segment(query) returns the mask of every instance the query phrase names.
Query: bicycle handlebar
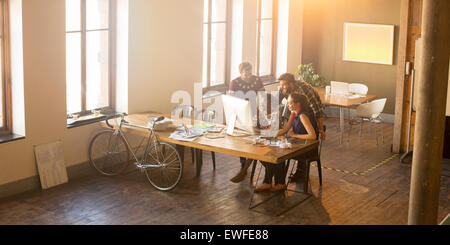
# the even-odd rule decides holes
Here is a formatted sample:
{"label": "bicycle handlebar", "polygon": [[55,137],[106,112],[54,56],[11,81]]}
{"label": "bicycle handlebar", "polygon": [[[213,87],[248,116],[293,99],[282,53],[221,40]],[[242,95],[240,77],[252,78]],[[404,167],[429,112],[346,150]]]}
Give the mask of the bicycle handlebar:
{"label": "bicycle handlebar", "polygon": [[123,119],[124,121],[124,117],[128,114],[126,113],[120,113],[122,114],[111,115],[106,117],[105,121],[108,127],[113,128],[114,128],[109,122],[109,120],[116,117],[116,116],[120,116],[122,121]]}
{"label": "bicycle handlebar", "polygon": [[160,121],[164,120],[165,117],[163,116],[161,116],[154,120],[155,123]]}

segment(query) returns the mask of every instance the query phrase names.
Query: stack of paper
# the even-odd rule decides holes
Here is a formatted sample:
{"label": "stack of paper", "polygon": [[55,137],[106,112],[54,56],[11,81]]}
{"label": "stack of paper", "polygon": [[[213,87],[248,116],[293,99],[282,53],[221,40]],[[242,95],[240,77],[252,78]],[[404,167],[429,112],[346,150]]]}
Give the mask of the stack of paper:
{"label": "stack of paper", "polygon": [[193,128],[191,128],[190,127],[189,132],[187,135],[186,131],[174,131],[169,137],[169,138],[182,141],[186,141],[191,142],[193,141],[204,134],[205,130]]}

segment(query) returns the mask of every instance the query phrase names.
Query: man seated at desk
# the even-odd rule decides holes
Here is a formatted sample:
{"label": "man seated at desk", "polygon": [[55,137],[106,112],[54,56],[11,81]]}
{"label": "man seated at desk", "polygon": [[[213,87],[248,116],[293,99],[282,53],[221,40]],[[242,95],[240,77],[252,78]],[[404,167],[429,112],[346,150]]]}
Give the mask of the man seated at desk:
{"label": "man seated at desk", "polygon": [[[252,91],[256,93],[256,94],[260,91],[265,91],[264,86],[260,78],[252,74],[252,65],[248,62],[244,62],[239,65],[239,71],[241,75],[230,82],[229,89],[229,94],[235,94],[239,92],[244,95]],[[241,181],[246,177],[248,167],[250,166],[253,160],[244,158],[245,157],[240,157],[241,166],[241,170],[236,176],[231,179],[231,181],[236,183]]]}

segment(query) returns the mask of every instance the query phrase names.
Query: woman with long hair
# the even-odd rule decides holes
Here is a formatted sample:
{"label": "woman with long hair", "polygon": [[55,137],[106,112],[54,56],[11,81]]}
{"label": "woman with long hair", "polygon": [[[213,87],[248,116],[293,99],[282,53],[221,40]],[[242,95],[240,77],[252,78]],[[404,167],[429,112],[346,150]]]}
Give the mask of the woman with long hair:
{"label": "woman with long hair", "polygon": [[[290,137],[307,140],[318,140],[318,127],[312,110],[306,97],[298,93],[294,93],[288,96],[288,106],[291,113],[291,117],[284,127],[278,131],[278,136],[287,134]],[[286,189],[285,178],[285,167],[283,163],[275,164],[264,162],[262,162],[266,169],[263,183],[260,187],[256,188],[256,191],[264,191],[269,190],[274,191],[278,191]],[[298,164],[305,165],[305,161],[298,159]],[[275,186],[272,188],[272,178],[275,177]]]}

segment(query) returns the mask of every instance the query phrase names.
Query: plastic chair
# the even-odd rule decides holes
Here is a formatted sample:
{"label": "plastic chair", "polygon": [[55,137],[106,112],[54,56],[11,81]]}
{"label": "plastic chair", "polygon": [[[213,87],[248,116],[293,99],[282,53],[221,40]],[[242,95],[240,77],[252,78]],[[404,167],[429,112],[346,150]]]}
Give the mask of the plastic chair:
{"label": "plastic chair", "polygon": [[[380,116],[384,109],[387,99],[383,98],[359,105],[356,109],[356,114],[355,118],[354,118],[349,121],[350,126],[348,140],[349,143],[351,133],[352,125],[360,124],[360,138],[362,135],[362,126],[364,121],[369,122],[369,134],[370,132],[370,123],[382,124],[382,120]],[[383,127],[381,125],[381,132],[382,142],[384,143]],[[375,133],[377,137],[377,146],[378,144],[378,138],[377,133],[375,127]]]}
{"label": "plastic chair", "polygon": [[[201,111],[203,116],[202,118],[204,122],[213,123],[214,123],[215,119],[215,115],[216,115],[215,111],[210,109],[204,109]],[[212,152],[211,150],[211,156],[213,164],[213,168],[215,171],[216,167],[215,152]],[[198,154],[202,154],[202,150],[198,149]]]}
{"label": "plastic chair", "polygon": [[[364,85],[366,84],[358,83],[352,83],[350,84],[349,85],[349,92],[353,94],[357,94],[358,95],[363,96],[367,95],[368,91],[368,86]],[[357,106],[351,106],[353,107],[347,108],[348,113],[348,117],[346,118],[350,118],[350,109],[356,109]]]}
{"label": "plastic chair", "polygon": [[368,87],[366,85],[359,83],[352,83],[350,84],[349,85],[349,92],[351,93],[355,93],[361,95],[366,95],[368,91]]}
{"label": "plastic chair", "polygon": [[[171,113],[172,118],[174,118],[178,116],[178,118],[192,118],[194,115],[195,108],[191,105],[179,105],[175,107],[174,107]],[[195,163],[195,149],[191,147],[191,151],[192,163]],[[179,147],[183,150],[181,150],[181,156],[183,162],[184,160],[184,147]]]}

